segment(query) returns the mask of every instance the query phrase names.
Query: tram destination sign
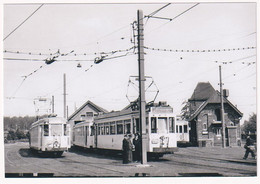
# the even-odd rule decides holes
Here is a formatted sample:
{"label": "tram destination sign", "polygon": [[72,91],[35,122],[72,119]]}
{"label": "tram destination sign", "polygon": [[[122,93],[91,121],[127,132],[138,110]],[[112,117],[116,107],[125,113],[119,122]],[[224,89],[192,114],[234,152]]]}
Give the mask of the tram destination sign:
{"label": "tram destination sign", "polygon": [[164,113],[162,114],[173,113],[173,108],[169,107],[153,107],[152,109],[151,107],[151,112],[155,114]]}

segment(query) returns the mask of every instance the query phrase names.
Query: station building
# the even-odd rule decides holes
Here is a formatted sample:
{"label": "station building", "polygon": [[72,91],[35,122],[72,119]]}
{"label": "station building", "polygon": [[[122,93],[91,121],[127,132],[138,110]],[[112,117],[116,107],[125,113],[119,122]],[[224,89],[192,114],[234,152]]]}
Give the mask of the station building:
{"label": "station building", "polygon": [[[99,115],[99,114],[108,113],[108,111],[106,109],[102,108],[99,106],[90,101],[88,101],[85,103],[79,108],[71,115],[68,118],[68,122],[70,125],[71,129],[72,129],[74,125],[81,122],[86,121],[92,122],[95,119],[93,118]],[[71,136],[72,138],[72,133]]]}
{"label": "station building", "polygon": [[[220,92],[214,89],[209,82],[199,82],[196,87],[190,99],[188,99],[190,116],[188,120],[189,121],[190,129],[189,133],[190,135],[190,141],[192,145],[201,147],[222,146],[222,132],[221,113],[221,109]],[[228,99],[228,91],[224,90],[223,96],[224,110],[225,134],[225,138],[226,146],[234,147],[235,146],[241,146],[241,136],[240,119],[242,118],[243,114],[238,110],[236,106],[231,103]]]}

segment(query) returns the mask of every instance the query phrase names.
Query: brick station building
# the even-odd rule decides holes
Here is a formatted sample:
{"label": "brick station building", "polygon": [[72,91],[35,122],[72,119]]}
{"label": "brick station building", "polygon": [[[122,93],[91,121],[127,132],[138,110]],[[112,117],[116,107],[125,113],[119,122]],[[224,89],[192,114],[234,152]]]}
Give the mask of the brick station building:
{"label": "brick station building", "polygon": [[[188,101],[189,105],[190,118],[188,119],[190,126],[190,141],[193,145],[201,147],[222,146],[222,132],[221,113],[220,92],[214,89],[209,82],[199,82],[196,87],[191,97]],[[241,146],[241,137],[240,120],[243,114],[227,99],[228,95],[226,90],[224,90],[223,100],[224,106],[225,137],[226,145],[232,147],[237,146]]]}

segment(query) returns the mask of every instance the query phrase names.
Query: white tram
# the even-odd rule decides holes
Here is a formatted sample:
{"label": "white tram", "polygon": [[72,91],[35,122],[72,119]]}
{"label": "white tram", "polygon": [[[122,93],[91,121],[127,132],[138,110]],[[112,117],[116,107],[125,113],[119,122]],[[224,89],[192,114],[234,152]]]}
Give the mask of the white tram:
{"label": "white tram", "polygon": [[189,134],[190,127],[189,126],[189,122],[185,120],[182,119],[181,116],[177,116],[176,119],[176,134],[177,142],[181,144],[184,144],[189,143],[190,139]]}
{"label": "white tram", "polygon": [[32,124],[30,130],[29,129],[30,137],[29,144],[31,149],[38,151],[40,153],[49,153],[53,154],[57,156],[61,156],[64,151],[68,151],[71,145],[70,140],[70,125],[68,124],[66,119],[57,117],[51,117],[47,118],[43,118]]}
{"label": "white tram", "polygon": [[[139,122],[139,111],[133,108],[129,108],[121,111],[112,112],[99,115],[95,117],[94,122],[82,122],[75,125],[73,129],[73,145],[79,146],[87,148],[93,148],[113,150],[122,150],[122,143],[124,134],[130,134],[141,133],[141,126]],[[170,153],[177,151],[177,143],[175,129],[175,121],[176,117],[173,113],[172,107],[168,106],[164,103],[159,103],[149,107],[146,111],[146,131],[148,142],[146,146],[147,150],[148,156],[163,156],[163,154]]]}

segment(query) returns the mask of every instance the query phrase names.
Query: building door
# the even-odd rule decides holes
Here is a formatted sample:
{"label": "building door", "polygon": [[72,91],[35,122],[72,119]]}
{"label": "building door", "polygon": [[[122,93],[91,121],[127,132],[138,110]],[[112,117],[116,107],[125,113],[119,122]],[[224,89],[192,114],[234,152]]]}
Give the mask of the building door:
{"label": "building door", "polygon": [[233,146],[237,146],[237,127],[235,126],[231,126],[227,127],[227,132],[228,136],[227,134],[228,142],[228,146],[233,147]]}
{"label": "building door", "polygon": [[213,128],[214,138],[214,146],[222,146],[222,127],[215,127]]}
{"label": "building door", "polygon": [[[190,143],[191,141],[192,145],[197,146],[198,145],[197,138],[197,130],[196,123],[197,122],[193,121],[191,122],[190,123],[191,129],[190,129],[189,133],[190,139]],[[177,132],[177,129],[176,130]]]}

